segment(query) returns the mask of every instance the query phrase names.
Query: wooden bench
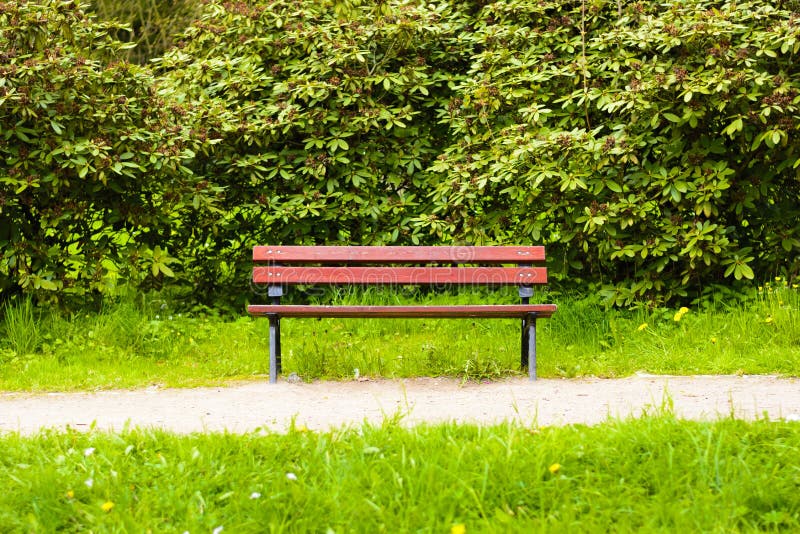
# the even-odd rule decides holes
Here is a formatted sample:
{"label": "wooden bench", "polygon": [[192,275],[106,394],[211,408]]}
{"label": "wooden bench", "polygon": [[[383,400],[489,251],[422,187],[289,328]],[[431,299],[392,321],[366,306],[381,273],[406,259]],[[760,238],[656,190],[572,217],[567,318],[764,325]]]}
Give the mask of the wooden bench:
{"label": "wooden bench", "polygon": [[[257,286],[266,287],[270,303],[249,305],[248,311],[251,315],[268,317],[270,322],[270,382],[274,384],[281,369],[280,318],[360,318],[368,317],[451,318],[515,318],[522,319],[521,367],[527,367],[531,381],[536,379],[536,319],[550,317],[556,310],[556,304],[529,304],[534,285],[546,284],[545,249],[540,246],[471,246],[456,247],[434,246],[258,246],[253,248],[253,281]],[[286,287],[292,285],[376,285],[389,286],[426,285],[442,288],[456,286],[518,286],[521,304],[355,306],[351,305],[296,305],[279,303]]]}

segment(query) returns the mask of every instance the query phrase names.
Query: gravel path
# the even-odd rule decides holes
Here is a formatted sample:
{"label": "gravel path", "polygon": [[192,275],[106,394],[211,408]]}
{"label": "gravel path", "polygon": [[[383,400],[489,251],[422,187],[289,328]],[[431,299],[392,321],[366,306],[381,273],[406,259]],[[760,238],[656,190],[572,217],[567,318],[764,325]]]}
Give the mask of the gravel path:
{"label": "gravel path", "polygon": [[223,388],[116,390],[88,393],[0,393],[0,432],[34,433],[44,428],[67,428],[119,430],[126,426],[157,427],[180,433],[211,431],[246,432],[261,428],[284,432],[295,419],[296,424],[319,430],[379,421],[400,414],[404,423],[455,421],[487,424],[513,419],[542,426],[578,423],[593,424],[612,418],[634,416],[659,409],[671,403],[676,416],[691,419],[710,419],[732,416],[748,419],[760,418],[800,420],[800,379],[769,376],[701,376],[689,377],[639,375],[621,379],[541,379],[532,383],[524,379],[511,379],[487,383],[462,383],[457,380],[438,378],[301,383],[280,382],[272,386],[265,381],[238,383]]}

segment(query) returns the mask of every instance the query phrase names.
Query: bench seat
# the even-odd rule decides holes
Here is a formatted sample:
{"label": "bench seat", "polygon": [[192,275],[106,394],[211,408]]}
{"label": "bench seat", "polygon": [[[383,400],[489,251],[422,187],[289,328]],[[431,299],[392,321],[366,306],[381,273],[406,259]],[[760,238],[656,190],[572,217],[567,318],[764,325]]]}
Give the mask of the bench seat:
{"label": "bench seat", "polygon": [[250,305],[247,310],[251,315],[289,317],[299,318],[305,317],[348,318],[375,317],[396,318],[512,318],[523,319],[532,314],[539,318],[549,318],[556,310],[556,305],[549,304],[481,305],[380,306],[328,305]]}

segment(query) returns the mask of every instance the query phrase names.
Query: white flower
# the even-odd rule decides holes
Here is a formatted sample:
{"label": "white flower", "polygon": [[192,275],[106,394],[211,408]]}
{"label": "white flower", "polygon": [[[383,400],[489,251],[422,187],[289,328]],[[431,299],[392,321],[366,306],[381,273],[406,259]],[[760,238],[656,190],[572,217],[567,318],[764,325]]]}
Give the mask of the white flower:
{"label": "white flower", "polygon": [[92,478],[88,478],[84,483],[88,488],[92,488],[93,486],[93,480]]}
{"label": "white flower", "polygon": [[213,528],[212,534],[220,534],[224,529],[224,527],[223,526],[219,526],[214,529]]}
{"label": "white flower", "polygon": [[90,447],[85,449],[84,449],[83,453],[85,457],[89,457],[90,456],[94,453],[96,449],[94,447]]}
{"label": "white flower", "polygon": [[250,495],[250,499],[258,499],[262,496],[261,493],[257,492],[252,492]]}
{"label": "white flower", "polygon": [[286,477],[288,480],[295,481],[297,480],[297,477],[295,473],[289,472],[290,473],[286,473]]}

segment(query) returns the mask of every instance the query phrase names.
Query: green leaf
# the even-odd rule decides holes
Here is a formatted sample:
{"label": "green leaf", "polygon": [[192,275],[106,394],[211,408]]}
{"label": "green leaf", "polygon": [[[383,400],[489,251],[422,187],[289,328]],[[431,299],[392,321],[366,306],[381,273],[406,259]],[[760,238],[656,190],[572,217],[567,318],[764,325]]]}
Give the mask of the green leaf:
{"label": "green leaf", "polygon": [[748,265],[744,264],[737,264],[734,272],[734,276],[738,281],[743,277],[749,280],[754,279],[754,273],[752,269]]}
{"label": "green leaf", "polygon": [[743,122],[741,116],[730,123],[723,131],[723,133],[728,135],[732,137],[737,132],[741,131],[743,127]]}
{"label": "green leaf", "polygon": [[174,272],[167,265],[163,264],[158,264],[158,268],[160,272],[161,272],[165,275],[171,278],[174,278],[175,276]]}

